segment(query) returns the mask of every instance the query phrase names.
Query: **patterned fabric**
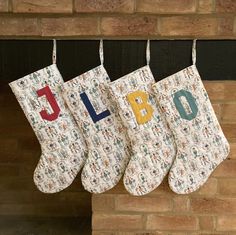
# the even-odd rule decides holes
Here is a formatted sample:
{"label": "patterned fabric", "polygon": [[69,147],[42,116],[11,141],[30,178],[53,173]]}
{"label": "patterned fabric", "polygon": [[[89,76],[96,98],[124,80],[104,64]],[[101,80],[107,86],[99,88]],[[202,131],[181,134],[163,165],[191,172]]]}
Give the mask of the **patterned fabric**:
{"label": "patterned fabric", "polygon": [[86,146],[81,133],[77,128],[76,124],[68,109],[65,105],[61,95],[61,85],[63,84],[63,80],[55,64],[28,75],[9,84],[34,131],[38,139],[41,146],[42,154],[34,173],[34,181],[39,190],[46,193],[53,193],[58,192],[69,186],[74,179],[84,163],[86,158]]}
{"label": "patterned fabric", "polygon": [[158,82],[153,87],[159,104],[174,135],[177,147],[177,156],[170,171],[169,178],[169,184],[172,190],[179,194],[185,194],[190,193],[196,190],[207,181],[208,178],[215,168],[226,158],[229,153],[229,145],[225,137],[219,124],[207,94],[195,65],[193,65],[185,69]]}
{"label": "patterned fabric", "polygon": [[89,149],[88,158],[82,172],[82,183],[85,189],[93,193],[101,193],[110,189],[118,183],[123,174],[130,157],[129,148],[129,143],[125,129],[116,110],[115,104],[111,102],[111,98],[107,87],[110,80],[103,66],[101,65],[65,83],[63,87],[63,94],[64,98],[83,133]]}
{"label": "patterned fabric", "polygon": [[[143,195],[148,193],[155,189],[162,181],[164,177],[168,172],[174,159],[176,151],[172,134],[160,112],[155,98],[152,92],[152,86],[155,82],[149,66],[145,66],[111,83],[110,88],[113,98],[117,102],[120,115],[128,130],[128,133],[132,143],[133,154],[124,175],[124,184],[129,193],[136,195]],[[132,109],[131,103],[137,103],[136,105],[144,106],[144,100],[139,100],[142,93],[143,98],[147,97],[148,108],[143,108],[140,112],[141,118],[136,119],[134,108],[134,104]],[[137,94],[137,99],[131,98]],[[145,120],[144,115],[149,121]],[[146,113],[149,108],[149,114]]]}

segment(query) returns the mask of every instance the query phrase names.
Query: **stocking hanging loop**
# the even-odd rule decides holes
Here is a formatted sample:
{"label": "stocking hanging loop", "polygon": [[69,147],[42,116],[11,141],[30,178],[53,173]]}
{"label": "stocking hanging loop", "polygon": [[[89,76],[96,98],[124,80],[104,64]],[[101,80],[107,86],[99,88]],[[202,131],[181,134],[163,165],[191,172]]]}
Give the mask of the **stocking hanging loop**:
{"label": "stocking hanging loop", "polygon": [[53,47],[52,60],[53,64],[56,64],[57,56],[57,50],[56,45],[57,47],[56,43],[56,39],[53,39]]}
{"label": "stocking hanging loop", "polygon": [[150,62],[150,41],[148,38],[146,48],[146,62],[148,66]]}
{"label": "stocking hanging loop", "polygon": [[104,57],[103,46],[103,39],[100,39],[99,50],[100,61],[103,66],[104,61]]}
{"label": "stocking hanging loop", "polygon": [[193,65],[196,65],[196,43],[197,39],[195,39],[193,40],[192,49],[192,61]]}

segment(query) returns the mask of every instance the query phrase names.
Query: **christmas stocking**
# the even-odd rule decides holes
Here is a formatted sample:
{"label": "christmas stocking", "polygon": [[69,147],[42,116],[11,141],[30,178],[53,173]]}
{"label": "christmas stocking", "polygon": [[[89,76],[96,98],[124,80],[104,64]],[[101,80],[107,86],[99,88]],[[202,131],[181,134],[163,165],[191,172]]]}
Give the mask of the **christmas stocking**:
{"label": "christmas stocking", "polygon": [[68,109],[65,105],[61,95],[61,87],[63,83],[63,80],[55,64],[52,65],[26,76],[11,83],[10,86],[33,129],[38,139],[41,146],[42,154],[34,173],[34,181],[39,190],[45,193],[53,193],[58,192],[69,186],[74,179],[84,163],[86,158],[86,146],[82,137],[82,135],[78,129]]}
{"label": "christmas stocking", "polygon": [[111,98],[107,87],[110,80],[102,64],[97,67],[65,83],[63,87],[63,94],[64,98],[83,133],[89,150],[88,157],[82,172],[82,184],[87,191],[94,193],[102,193],[114,187],[119,181],[123,174],[130,157],[129,148],[129,142],[126,135],[126,131],[122,123],[114,105],[111,101]]}
{"label": "christmas stocking", "polygon": [[148,193],[158,187],[169,170],[175,157],[175,146],[172,134],[160,112],[152,91],[152,86],[155,81],[148,65],[147,65],[111,83],[110,88],[112,95],[118,106],[119,112],[124,124],[126,125],[132,146],[133,154],[125,172],[124,179],[124,184],[129,193],[135,195],[143,195]]}
{"label": "christmas stocking", "polygon": [[[169,184],[172,190],[179,194],[185,194],[190,193],[196,190],[207,181],[208,178],[215,168],[226,158],[229,153],[229,145],[221,129],[211,104],[196,67],[195,64],[196,59],[194,59],[194,64],[191,66],[181,71],[158,82],[153,87],[159,104],[174,135],[177,148],[177,156],[170,171],[169,178]],[[193,48],[193,55],[195,55],[195,45]]]}

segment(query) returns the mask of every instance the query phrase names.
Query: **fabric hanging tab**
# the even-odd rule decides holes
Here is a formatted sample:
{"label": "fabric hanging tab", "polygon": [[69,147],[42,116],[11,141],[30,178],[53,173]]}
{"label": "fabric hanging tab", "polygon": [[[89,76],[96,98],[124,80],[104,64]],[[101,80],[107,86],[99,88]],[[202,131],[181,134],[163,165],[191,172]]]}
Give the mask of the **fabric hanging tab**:
{"label": "fabric hanging tab", "polygon": [[150,41],[148,38],[146,48],[146,62],[148,66],[150,62]]}
{"label": "fabric hanging tab", "polygon": [[53,64],[56,64],[57,56],[56,40],[57,39],[53,39],[53,47],[52,60]]}
{"label": "fabric hanging tab", "polygon": [[194,66],[196,63],[196,43],[197,39],[195,39],[193,40],[192,49],[192,62]]}
{"label": "fabric hanging tab", "polygon": [[103,46],[103,41],[104,40],[100,39],[99,51],[100,61],[103,66],[104,60]]}

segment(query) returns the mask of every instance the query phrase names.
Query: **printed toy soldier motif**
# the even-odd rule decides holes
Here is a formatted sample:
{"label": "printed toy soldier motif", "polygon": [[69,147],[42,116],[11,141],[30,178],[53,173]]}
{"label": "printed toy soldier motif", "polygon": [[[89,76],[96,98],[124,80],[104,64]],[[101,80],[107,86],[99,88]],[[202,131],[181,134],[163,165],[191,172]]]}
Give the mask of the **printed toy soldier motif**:
{"label": "printed toy soldier motif", "polygon": [[195,47],[193,43],[193,65],[186,68],[181,71],[162,80],[153,85],[157,100],[163,113],[174,136],[177,148],[177,155],[169,174],[169,184],[171,189],[178,194],[186,194],[197,190],[205,183],[210,175],[214,170],[229,154],[229,144],[224,135],[218,121],[199,74],[196,66],[195,52]]}
{"label": "printed toy soldier motif", "polygon": [[61,94],[61,87],[63,83],[63,80],[55,64],[47,67],[17,80],[9,84],[18,101],[33,129],[40,143],[42,154],[34,173],[34,181],[39,190],[45,193],[53,193],[61,191],[70,185],[83,165],[87,156],[86,152],[87,148],[82,135],[77,126],[69,110],[65,105],[64,101]]}
{"label": "printed toy soldier motif", "polygon": [[116,100],[119,112],[124,124],[127,128],[132,147],[133,154],[125,172],[124,179],[124,184],[129,193],[135,195],[143,195],[148,193],[158,187],[169,170],[175,157],[176,149],[173,137],[159,109],[151,87],[155,82],[155,81],[148,65],[147,65],[111,83],[110,88],[114,102]]}
{"label": "printed toy soldier motif", "polygon": [[88,158],[82,172],[82,184],[87,191],[94,193],[102,193],[114,187],[119,181],[122,176],[130,158],[130,153],[129,140],[127,136],[126,130],[121,121],[114,103],[112,101],[108,88],[107,89],[110,80],[102,64],[101,65],[67,82],[63,86],[63,96],[76,121],[80,128],[86,140],[89,152],[88,153]]}

